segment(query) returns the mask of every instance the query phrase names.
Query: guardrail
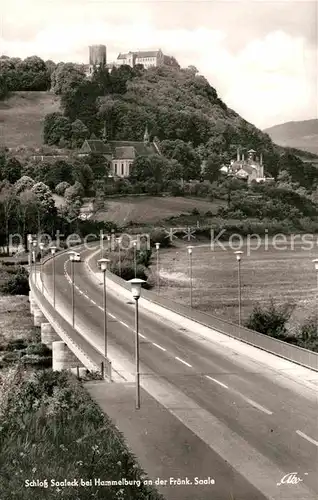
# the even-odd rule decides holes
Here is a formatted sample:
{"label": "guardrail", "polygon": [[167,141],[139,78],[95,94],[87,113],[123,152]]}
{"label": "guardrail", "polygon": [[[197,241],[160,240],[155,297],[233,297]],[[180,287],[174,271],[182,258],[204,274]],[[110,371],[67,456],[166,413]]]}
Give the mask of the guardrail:
{"label": "guardrail", "polygon": [[[72,347],[75,354],[85,366],[89,366],[91,370],[101,371],[102,375],[106,376],[112,382],[112,365],[110,360],[104,356],[102,352],[95,346],[85,338],[66,320],[59,313],[37,287],[33,280],[33,275],[30,274],[29,281],[30,289],[37,303],[43,314],[55,329],[57,333],[66,344]],[[43,259],[43,263],[54,257],[51,256],[47,256]],[[59,251],[59,254],[68,252],[70,249]]]}
{"label": "guardrail", "polygon": [[[234,324],[205,312],[192,309],[160,296],[143,288],[142,297],[154,303],[186,318],[194,321],[202,325],[215,330],[218,332],[239,340],[258,348],[313,370],[318,371],[318,353],[304,348],[289,344],[285,342],[238,325]],[[130,285],[125,280],[107,270],[107,278],[112,280],[126,289],[130,291]]]}

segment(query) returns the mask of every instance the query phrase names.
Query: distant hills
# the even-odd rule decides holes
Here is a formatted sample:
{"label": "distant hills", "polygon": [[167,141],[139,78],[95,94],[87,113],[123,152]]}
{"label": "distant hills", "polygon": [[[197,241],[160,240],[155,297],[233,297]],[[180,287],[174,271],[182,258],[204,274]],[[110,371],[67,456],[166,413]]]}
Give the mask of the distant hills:
{"label": "distant hills", "polygon": [[274,143],[286,147],[294,148],[310,152],[318,155],[318,119],[310,119],[312,120],[298,121],[293,121],[280,124],[266,129],[263,131],[270,136]]}

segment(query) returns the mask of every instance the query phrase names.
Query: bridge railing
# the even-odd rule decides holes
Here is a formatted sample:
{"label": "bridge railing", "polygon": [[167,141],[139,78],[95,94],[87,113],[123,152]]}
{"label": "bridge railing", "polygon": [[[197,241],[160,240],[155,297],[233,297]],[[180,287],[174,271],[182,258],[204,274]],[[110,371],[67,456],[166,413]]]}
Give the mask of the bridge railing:
{"label": "bridge railing", "polygon": [[[318,371],[318,353],[274,338],[224,320],[205,312],[197,310],[175,302],[170,299],[165,298],[149,290],[143,289],[142,293],[142,297],[154,303],[186,318],[194,321],[213,330],[244,342],[305,367]],[[107,278],[112,280],[126,289],[130,291],[130,284],[118,276],[108,271],[107,272]]]}
{"label": "bridge railing", "polygon": [[[31,273],[29,279],[29,283],[31,291],[39,308],[40,308],[43,314],[55,329],[60,337],[74,352],[79,359],[85,366],[89,366],[90,370],[99,371],[111,381],[112,379],[112,365],[110,360],[92,343],[78,332],[57,310],[37,286],[35,282],[35,274]],[[46,256],[43,262],[46,262],[52,258],[51,256]],[[59,254],[63,252],[62,250]]]}

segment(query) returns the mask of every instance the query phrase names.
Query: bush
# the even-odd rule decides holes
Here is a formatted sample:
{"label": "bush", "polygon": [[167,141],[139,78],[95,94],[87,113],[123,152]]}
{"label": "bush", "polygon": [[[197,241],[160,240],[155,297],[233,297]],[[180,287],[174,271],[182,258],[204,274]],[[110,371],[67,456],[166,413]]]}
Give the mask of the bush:
{"label": "bush", "polygon": [[30,288],[29,290],[28,272],[23,267],[19,267],[15,275],[2,284],[0,291],[4,294],[13,295],[28,295]]}
{"label": "bush", "polygon": [[32,366],[36,366],[39,368],[50,368],[52,365],[52,356],[42,356],[35,354],[27,354],[22,357],[21,362],[25,365]]}
{"label": "bush", "polygon": [[28,343],[26,350],[26,354],[30,355],[47,356],[51,355],[51,351],[45,344],[39,343],[30,343],[29,345]]}
{"label": "bush", "polygon": [[[111,267],[111,272],[112,272],[118,276],[121,276],[121,278],[127,281],[131,279],[135,278],[135,271],[134,264],[131,262],[124,261],[122,262],[121,263],[121,269],[119,269],[119,264],[118,262],[114,263]],[[141,265],[137,265],[136,272],[136,277],[140,279],[147,280],[147,276],[145,271],[145,267]]]}
{"label": "bush", "polygon": [[24,349],[28,346],[28,342],[24,339],[22,338],[19,338],[15,339],[10,339],[6,345],[4,350],[9,351],[20,350]]}
{"label": "bush", "polygon": [[278,306],[275,304],[273,299],[271,299],[269,304],[267,307],[261,308],[260,304],[256,305],[253,310],[245,325],[249,329],[277,338],[284,341],[288,335],[286,324],[290,317],[294,308],[294,304],[288,303],[284,305]]}
{"label": "bush", "polygon": [[198,215],[199,217],[200,213],[199,210],[197,208],[193,208],[191,211],[191,215]]}
{"label": "bush", "polygon": [[156,242],[160,243],[160,247],[163,248],[167,248],[171,246],[171,241],[169,237],[169,233],[164,230],[160,229],[155,229],[150,232],[150,243],[152,247],[154,247]]}

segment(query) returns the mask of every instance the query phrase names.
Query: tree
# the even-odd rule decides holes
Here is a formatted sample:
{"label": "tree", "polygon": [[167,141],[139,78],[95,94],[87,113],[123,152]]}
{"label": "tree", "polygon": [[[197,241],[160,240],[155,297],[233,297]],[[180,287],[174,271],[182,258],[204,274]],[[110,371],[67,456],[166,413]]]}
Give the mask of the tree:
{"label": "tree", "polygon": [[76,89],[86,78],[85,74],[84,69],[75,64],[71,63],[59,63],[56,68],[53,72],[51,76],[51,86],[53,92],[57,95],[63,95],[71,91]]}
{"label": "tree", "polygon": [[280,306],[276,305],[273,299],[271,299],[269,305],[263,308],[258,303],[254,308],[250,316],[245,325],[246,327],[258,332],[277,338],[281,338],[283,340],[286,336],[288,332],[287,331],[286,324],[290,317],[294,309],[294,304],[288,303]]}
{"label": "tree", "polygon": [[36,183],[31,177],[24,175],[26,176],[23,176],[16,182],[14,186],[16,194],[19,194],[24,191],[27,190],[31,189]]}
{"label": "tree", "polygon": [[95,84],[88,80],[84,80],[74,87],[64,92],[61,97],[61,106],[64,112],[64,115],[69,118],[72,123],[75,119],[80,119],[85,124],[89,131],[98,134],[100,133],[101,125],[98,119],[98,114],[97,99],[99,96],[99,89],[97,84]]}
{"label": "tree", "polygon": [[10,184],[14,184],[21,177],[22,167],[19,161],[14,157],[10,158],[8,158],[5,164],[2,169],[1,173],[3,179],[7,179],[10,183]]}
{"label": "tree", "polygon": [[75,178],[78,183],[82,186],[84,191],[84,195],[89,195],[91,191],[94,179],[93,171],[92,170],[90,166],[86,164],[81,164],[79,165],[78,165],[75,171]]}
{"label": "tree", "polygon": [[219,155],[211,153],[206,161],[206,162],[203,175],[205,179],[211,182],[211,183],[217,180],[220,176],[220,170],[222,165],[222,161]]}
{"label": "tree", "polygon": [[71,142],[72,148],[77,148],[81,147],[85,139],[88,139],[90,134],[88,129],[86,125],[79,119],[76,119],[71,125]]}
{"label": "tree", "polygon": [[38,211],[38,228],[37,232],[40,233],[42,232],[42,226],[48,226],[49,220],[53,218],[57,213],[54,200],[51,192],[48,186],[42,182],[38,182],[32,187],[31,192],[35,194],[37,201],[39,210]]}
{"label": "tree", "polygon": [[108,160],[103,156],[98,154],[91,153],[85,158],[85,162],[91,167],[95,179],[100,179],[108,176],[108,174],[110,170],[110,161]]}
{"label": "tree", "polygon": [[70,201],[74,200],[78,198],[82,198],[84,195],[84,190],[82,185],[77,181],[73,185],[66,189],[64,195],[67,200]]}
{"label": "tree", "polygon": [[134,182],[143,182],[151,180],[157,183],[161,183],[163,178],[163,172],[165,171],[167,163],[166,159],[160,156],[156,155],[151,155],[149,156],[137,156],[133,163],[131,170],[130,177]]}
{"label": "tree", "polygon": [[59,196],[64,196],[66,189],[68,189],[70,186],[71,185],[67,182],[63,181],[58,184],[55,189],[56,194],[61,195]]}
{"label": "tree", "polygon": [[180,165],[182,170],[181,174],[184,181],[187,181],[197,179],[200,177],[200,171],[201,163],[199,154],[195,151],[191,143],[187,143],[178,139],[173,141],[169,140],[165,140],[161,142],[160,146],[163,154],[168,158],[176,160]]}
{"label": "tree", "polygon": [[7,184],[1,189],[0,194],[0,206],[4,222],[5,230],[5,244],[8,254],[10,250],[9,247],[9,224],[10,220],[14,213],[16,204],[16,200],[14,188],[9,184]]}
{"label": "tree", "polygon": [[33,233],[37,226],[39,209],[40,209],[38,199],[35,193],[31,189],[27,189],[19,193],[18,199],[18,211],[20,223],[22,227],[22,235],[24,243],[25,248],[27,248],[27,233]]}
{"label": "tree", "polygon": [[44,122],[44,143],[50,145],[59,145],[63,140],[65,144],[70,145],[72,137],[72,128],[70,120],[59,112],[55,112],[46,115]]}

